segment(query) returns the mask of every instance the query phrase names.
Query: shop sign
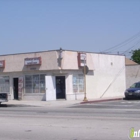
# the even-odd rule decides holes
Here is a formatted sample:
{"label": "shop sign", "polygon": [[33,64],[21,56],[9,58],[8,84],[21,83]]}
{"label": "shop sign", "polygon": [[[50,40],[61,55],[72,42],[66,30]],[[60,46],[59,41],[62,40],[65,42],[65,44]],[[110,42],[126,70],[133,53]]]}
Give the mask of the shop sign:
{"label": "shop sign", "polygon": [[41,65],[41,57],[37,57],[35,58],[25,58],[24,63],[26,66],[31,65]]}
{"label": "shop sign", "polygon": [[80,67],[84,67],[86,64],[86,53],[78,53],[78,66]]}
{"label": "shop sign", "polygon": [[4,68],[5,66],[5,60],[0,60],[0,68]]}

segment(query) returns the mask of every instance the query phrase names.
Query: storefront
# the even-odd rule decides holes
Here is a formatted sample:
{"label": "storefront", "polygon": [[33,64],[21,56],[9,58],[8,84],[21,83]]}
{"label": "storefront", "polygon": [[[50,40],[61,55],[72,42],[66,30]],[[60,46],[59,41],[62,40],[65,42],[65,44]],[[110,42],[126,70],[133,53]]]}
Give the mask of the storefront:
{"label": "storefront", "polygon": [[[92,99],[114,97],[118,97],[122,96],[125,89],[125,56],[91,53],[74,51],[60,50],[53,50],[55,51],[49,51],[28,53],[5,55],[0,55],[0,92],[5,92],[9,94],[9,99],[14,100],[12,99],[23,100],[43,100],[45,101],[61,99],[70,100],[83,100],[85,95],[85,91],[88,99]],[[85,77],[83,66],[87,66],[88,72]],[[86,77],[86,83],[84,82]]]}

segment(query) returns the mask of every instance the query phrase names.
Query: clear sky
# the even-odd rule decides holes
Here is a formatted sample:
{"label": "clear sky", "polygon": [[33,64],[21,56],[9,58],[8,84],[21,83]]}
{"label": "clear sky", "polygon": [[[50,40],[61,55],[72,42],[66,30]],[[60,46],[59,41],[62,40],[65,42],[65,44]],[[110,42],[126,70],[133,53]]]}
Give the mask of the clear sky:
{"label": "clear sky", "polygon": [[[140,0],[0,0],[0,55],[4,54],[8,54],[30,52],[42,51],[59,49],[61,47],[67,50],[73,50],[93,52],[103,52],[109,48],[113,47],[123,42],[128,39],[133,39],[132,41],[128,42],[123,46],[119,46],[112,50],[108,50],[108,52],[113,53],[118,53],[128,52],[132,49],[136,49],[140,47],[140,34],[138,34],[140,31]],[[130,38],[134,36],[135,34],[135,38]],[[124,54],[128,55],[127,53]]]}

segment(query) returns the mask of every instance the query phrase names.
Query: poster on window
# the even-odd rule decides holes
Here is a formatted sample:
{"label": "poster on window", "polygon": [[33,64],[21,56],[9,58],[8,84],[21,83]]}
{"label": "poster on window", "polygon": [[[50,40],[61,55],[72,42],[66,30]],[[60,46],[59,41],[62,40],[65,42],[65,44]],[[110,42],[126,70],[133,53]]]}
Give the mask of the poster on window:
{"label": "poster on window", "polygon": [[18,93],[19,99],[22,99],[23,89],[23,77],[19,77],[18,82]]}

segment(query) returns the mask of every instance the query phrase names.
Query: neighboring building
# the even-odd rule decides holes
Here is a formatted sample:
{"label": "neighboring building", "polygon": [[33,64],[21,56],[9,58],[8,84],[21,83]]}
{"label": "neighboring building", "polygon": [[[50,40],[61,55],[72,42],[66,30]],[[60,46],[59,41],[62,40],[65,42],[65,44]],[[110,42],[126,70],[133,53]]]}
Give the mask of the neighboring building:
{"label": "neighboring building", "polygon": [[139,64],[127,58],[125,58],[125,65],[127,66],[129,66],[132,65],[130,66],[134,65],[132,66],[137,65]]}
{"label": "neighboring building", "polygon": [[126,87],[125,78],[125,56],[116,55],[100,54],[87,52],[83,52],[62,50],[53,50],[55,51],[50,51],[27,53],[18,54],[0,55],[0,92],[5,92],[9,93],[9,99],[32,100],[46,100],[46,101],[59,99],[74,100],[84,100],[84,84],[83,67],[86,62],[89,70],[86,76],[86,93],[87,99],[91,100],[92,99],[107,98],[124,97],[124,91]]}
{"label": "neighboring building", "polygon": [[137,63],[127,58],[126,59],[126,88],[128,88],[134,83],[140,81],[140,65]]}

